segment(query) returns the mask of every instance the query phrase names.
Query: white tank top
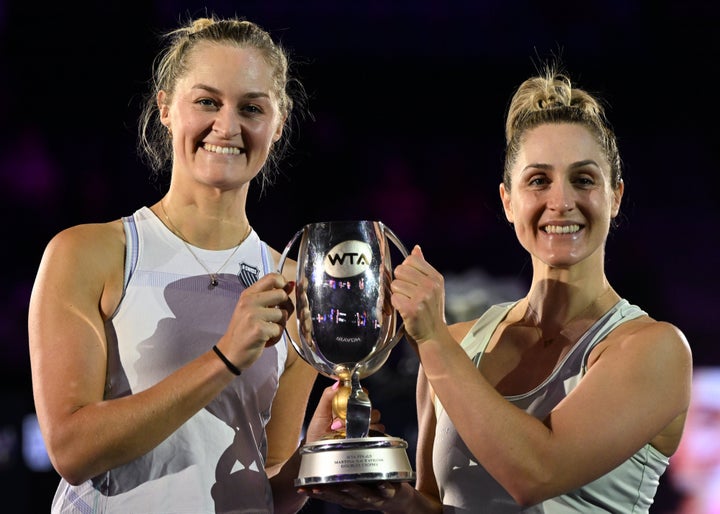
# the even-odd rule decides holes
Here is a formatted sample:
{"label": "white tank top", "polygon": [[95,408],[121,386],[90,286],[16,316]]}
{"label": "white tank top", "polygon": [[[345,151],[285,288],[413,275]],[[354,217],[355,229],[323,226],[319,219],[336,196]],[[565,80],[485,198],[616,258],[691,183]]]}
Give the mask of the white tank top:
{"label": "white tank top", "polygon": [[[62,480],[53,501],[52,513],[88,513],[200,514],[273,512],[272,495],[264,467],[267,452],[265,428],[289,347],[284,339],[275,346],[265,349],[261,357],[230,384],[205,408],[198,412],[163,442],[144,456],[75,487]],[[219,274],[219,285],[209,289],[210,277],[179,238],[166,228],[150,209],[145,206],[123,220],[126,233],[125,291],[117,311],[107,323],[108,369],[105,392],[106,400],[141,392],[211,348],[225,331],[239,296],[245,285],[274,269],[267,247],[253,230]],[[211,251],[193,247],[193,251],[212,272],[218,269],[234,250]]]}
{"label": "white tank top", "polygon": [[[629,459],[605,475],[579,489],[524,509],[516,503],[497,481],[477,462],[460,437],[437,398],[435,404],[437,423],[433,452],[433,465],[445,513],[476,513],[485,512],[495,514],[526,513],[539,514],[589,514],[594,513],[639,514],[648,512],[658,487],[660,477],[668,466],[669,459],[648,443]],[[622,299],[583,335],[560,364],[544,382],[534,389],[524,394],[504,397],[511,403],[540,419],[544,419],[559,402],[573,390],[586,372],[587,359],[591,349],[620,324],[647,313]],[[462,347],[478,366],[492,334],[516,302],[509,302],[493,306],[477,321],[461,343]]]}

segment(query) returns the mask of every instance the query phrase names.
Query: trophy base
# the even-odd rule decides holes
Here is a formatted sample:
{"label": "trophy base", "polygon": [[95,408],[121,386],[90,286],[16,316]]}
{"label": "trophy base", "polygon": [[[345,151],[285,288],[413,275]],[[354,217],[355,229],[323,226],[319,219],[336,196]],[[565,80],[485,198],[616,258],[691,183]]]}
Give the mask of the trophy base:
{"label": "trophy base", "polygon": [[357,438],[322,440],[304,445],[300,450],[301,460],[299,475],[294,482],[295,486],[303,486],[319,484],[330,484],[348,482],[411,481],[415,480],[415,474],[412,470],[407,454],[407,442],[397,437],[384,436]]}

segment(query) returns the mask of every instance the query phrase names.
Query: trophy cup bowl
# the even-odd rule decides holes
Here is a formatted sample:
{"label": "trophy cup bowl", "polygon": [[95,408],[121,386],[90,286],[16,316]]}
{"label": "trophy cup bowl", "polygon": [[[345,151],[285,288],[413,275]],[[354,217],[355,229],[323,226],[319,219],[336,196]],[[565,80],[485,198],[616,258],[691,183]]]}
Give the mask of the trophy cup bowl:
{"label": "trophy cup bowl", "polygon": [[298,231],[286,246],[279,263],[280,272],[292,247],[300,240],[297,259],[296,306],[299,342],[286,334],[298,354],[324,376],[340,381],[341,385],[333,400],[333,413],[345,421],[345,429],[329,433],[320,440],[306,444],[300,449],[301,463],[295,486],[348,482],[409,481],[416,479],[407,455],[407,441],[370,430],[371,401],[360,382],[364,378],[376,372],[386,361],[392,349],[404,334],[402,326],[396,326],[396,313],[390,302],[390,284],[392,277],[390,242],[406,257],[408,252],[394,233],[380,221],[337,221],[308,224]]}

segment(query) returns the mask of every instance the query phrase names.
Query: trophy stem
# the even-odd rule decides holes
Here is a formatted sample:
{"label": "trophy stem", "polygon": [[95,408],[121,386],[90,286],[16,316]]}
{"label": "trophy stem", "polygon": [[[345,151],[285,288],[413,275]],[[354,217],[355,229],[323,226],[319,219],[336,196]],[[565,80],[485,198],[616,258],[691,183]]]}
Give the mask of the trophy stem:
{"label": "trophy stem", "polygon": [[371,411],[371,403],[368,396],[360,385],[359,371],[356,369],[351,376],[351,391],[347,401],[346,426],[347,438],[362,438],[368,436],[370,423]]}

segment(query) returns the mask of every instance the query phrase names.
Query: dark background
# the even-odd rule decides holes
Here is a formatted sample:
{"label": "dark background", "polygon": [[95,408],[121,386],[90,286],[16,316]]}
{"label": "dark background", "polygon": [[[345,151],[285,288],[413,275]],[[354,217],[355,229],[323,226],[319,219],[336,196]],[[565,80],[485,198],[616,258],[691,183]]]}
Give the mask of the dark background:
{"label": "dark background", "polygon": [[[607,275],[617,291],[658,319],[672,321],[686,333],[698,364],[718,364],[716,274],[720,262],[718,246],[718,67],[720,9],[715,1],[491,1],[465,2],[432,0],[343,2],[333,1],[98,2],[81,8],[71,4],[0,0],[0,186],[3,192],[3,293],[0,299],[0,488],[16,512],[45,513],[58,479],[52,470],[29,468],[23,421],[33,411],[27,345],[27,303],[44,244],[59,230],[78,223],[110,221],[156,201],[165,190],[163,182],[154,183],[135,153],[136,119],[160,33],[207,9],[222,16],[237,14],[257,22],[281,40],[298,62],[296,71],[310,93],[313,118],[299,119],[293,152],[275,186],[250,205],[251,224],[269,244],[280,250],[305,223],[337,219],[377,219],[389,225],[408,246],[421,242],[427,258],[446,274],[458,318],[472,313],[491,300],[519,297],[530,275],[530,263],[501,214],[497,188],[502,174],[504,114],[512,91],[546,59],[559,55],[575,83],[605,98],[624,162],[626,190],[619,227],[611,233],[607,246]],[[368,380],[372,398],[382,410],[388,432],[414,442],[413,360],[400,344],[386,367]],[[673,506],[671,487],[662,483],[654,512],[668,512]],[[306,512],[337,512],[313,502]],[[468,284],[482,290],[470,295]]]}

